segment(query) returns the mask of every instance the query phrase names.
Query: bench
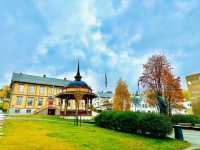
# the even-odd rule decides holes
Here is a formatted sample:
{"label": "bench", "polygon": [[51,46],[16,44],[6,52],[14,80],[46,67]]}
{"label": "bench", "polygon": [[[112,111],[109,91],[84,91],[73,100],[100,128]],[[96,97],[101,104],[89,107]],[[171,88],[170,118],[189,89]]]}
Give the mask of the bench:
{"label": "bench", "polygon": [[194,130],[200,131],[200,124],[196,124],[194,125],[191,123],[178,123],[178,125],[180,125],[183,129]]}
{"label": "bench", "polygon": [[200,128],[200,124],[195,124],[194,127],[196,128]]}
{"label": "bench", "polygon": [[183,127],[192,127],[192,124],[190,123],[178,123],[178,125],[181,125]]}

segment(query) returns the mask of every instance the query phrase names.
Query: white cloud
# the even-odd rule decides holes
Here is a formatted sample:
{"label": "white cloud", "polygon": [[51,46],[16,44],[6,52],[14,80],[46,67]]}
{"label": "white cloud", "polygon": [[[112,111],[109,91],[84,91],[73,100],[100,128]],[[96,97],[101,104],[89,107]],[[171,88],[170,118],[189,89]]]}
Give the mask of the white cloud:
{"label": "white cloud", "polygon": [[126,8],[128,6],[129,2],[129,0],[121,0],[121,3],[124,8]]}
{"label": "white cloud", "polygon": [[94,6],[92,1],[88,1],[90,2],[83,3],[82,7],[81,8],[81,12],[82,20],[85,22],[86,26],[90,27],[94,27],[94,26],[98,27],[101,26],[101,22],[98,20],[97,19],[94,13]]}
{"label": "white cloud", "polygon": [[[82,81],[85,81],[88,85],[89,86],[95,91],[93,92],[97,92],[98,91],[100,86],[98,80],[99,79],[98,74],[94,71],[90,69],[84,69],[86,70],[81,70],[80,72],[82,77]],[[62,79],[66,77],[68,79],[66,80],[70,80],[73,81],[74,79],[75,74],[76,76],[76,71],[72,72],[65,72],[56,76],[58,78]]]}
{"label": "white cloud", "polygon": [[[36,1],[36,5],[38,8],[40,12],[44,17],[47,20],[48,24],[49,35],[48,35],[39,43],[36,54],[39,58],[40,55],[46,55],[48,52],[49,48],[50,48],[56,45],[60,45],[66,42],[70,42],[68,43],[73,44],[75,43],[77,39],[81,41],[86,45],[88,46],[89,44],[88,37],[91,28],[98,26],[100,26],[100,23],[95,16],[92,9],[93,7],[93,2],[89,0],[86,1],[77,3],[76,1],[75,3],[70,5],[74,6],[75,7],[71,8],[70,9],[68,5],[63,5],[62,7],[58,4],[57,3],[54,7],[54,3],[50,3],[47,1],[40,2]],[[54,13],[59,13],[57,12],[60,7],[60,13],[58,17],[54,17]],[[46,10],[48,7],[52,9],[50,10]],[[68,15],[71,14],[70,16]]]}
{"label": "white cloud", "polygon": [[0,82],[0,88],[4,86],[5,85],[9,85],[11,82],[12,72],[6,72],[3,76],[3,77]]}
{"label": "white cloud", "polygon": [[84,52],[82,51],[84,50],[77,49],[79,50],[75,50],[72,52],[72,56],[77,59],[85,59],[86,57]]}
{"label": "white cloud", "polygon": [[140,32],[136,33],[133,35],[133,36],[129,38],[125,44],[126,46],[130,47],[132,44],[137,43],[141,41],[143,37],[142,33],[138,33]]}
{"label": "white cloud", "polygon": [[102,36],[101,32],[97,31],[99,32],[95,32],[92,36],[93,41],[96,42],[102,40],[103,36]]}
{"label": "white cloud", "polygon": [[176,1],[175,4],[175,16],[181,18],[182,18],[189,13],[198,6],[199,1],[193,0],[194,1],[190,0],[192,1],[186,1],[178,0],[180,1]]}
{"label": "white cloud", "polygon": [[[48,21],[48,25],[49,35],[44,38],[44,40],[39,43],[37,53],[37,57],[47,55],[50,48],[61,44],[63,48],[58,50],[63,54],[62,57],[69,58],[79,58],[91,62],[92,66],[102,68],[106,67],[110,69],[112,73],[111,74],[116,77],[120,76],[130,81],[130,86],[133,87],[137,84],[137,80],[139,76],[142,72],[142,66],[153,53],[157,52],[161,52],[161,50],[156,51],[152,50],[142,56],[137,56],[134,52],[138,51],[133,49],[131,45],[142,41],[143,37],[143,33],[141,29],[136,32],[132,32],[131,36],[129,29],[122,29],[118,26],[113,27],[113,31],[111,34],[111,38],[114,38],[114,36],[123,35],[120,43],[116,43],[115,47],[108,44],[105,37],[101,32],[100,28],[104,19],[108,19],[116,16],[122,13],[127,9],[129,2],[128,0],[122,0],[119,7],[113,7],[112,1],[106,1],[102,3],[104,7],[100,8],[94,4],[94,1],[88,0],[83,2],[81,1],[79,4],[73,5],[72,4],[73,8],[63,8],[58,18],[55,18],[47,14],[52,14],[57,13],[57,7],[51,6],[51,13],[46,13],[46,7],[39,6],[40,11],[43,15]],[[90,75],[84,74],[88,83],[92,85],[94,89],[98,89],[101,84],[97,83],[98,77],[97,72],[103,72],[97,69],[96,72],[89,70],[85,71],[90,73]],[[156,1],[152,0],[150,1],[144,1],[148,7],[154,7]],[[81,47],[87,48],[87,54]],[[74,74],[67,73],[67,76],[74,76]],[[124,37],[129,37],[125,39]],[[88,53],[90,57],[87,56]],[[117,73],[117,76],[114,74]]]}

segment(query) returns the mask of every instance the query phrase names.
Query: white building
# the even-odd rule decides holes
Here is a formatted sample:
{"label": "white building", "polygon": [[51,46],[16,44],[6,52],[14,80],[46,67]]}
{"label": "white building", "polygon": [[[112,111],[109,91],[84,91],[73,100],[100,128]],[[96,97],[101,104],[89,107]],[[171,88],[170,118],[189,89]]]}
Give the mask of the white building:
{"label": "white building", "polygon": [[131,104],[131,111],[138,112],[157,112],[155,113],[159,112],[157,107],[155,106],[153,106],[149,104],[148,103],[144,96],[138,95],[136,92],[135,96],[133,93],[131,96],[132,103]]}
{"label": "white building", "polygon": [[181,105],[183,106],[182,109],[180,109],[176,108],[172,109],[172,114],[192,114],[192,105],[190,101],[185,101],[180,104]]}
{"label": "white building", "polygon": [[103,92],[98,92],[97,94],[97,98],[93,100],[93,106],[98,110],[112,110],[112,98],[113,94],[112,91],[105,91],[107,92],[101,91]]}

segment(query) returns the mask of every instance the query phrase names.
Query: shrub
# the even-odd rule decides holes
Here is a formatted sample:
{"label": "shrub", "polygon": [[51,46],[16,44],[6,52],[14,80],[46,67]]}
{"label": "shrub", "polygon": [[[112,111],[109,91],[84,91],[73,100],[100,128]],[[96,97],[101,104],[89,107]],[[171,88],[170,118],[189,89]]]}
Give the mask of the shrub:
{"label": "shrub", "polygon": [[142,120],[141,121],[141,129],[143,133],[147,133],[151,135],[151,136],[160,137],[164,137],[172,131],[172,124],[169,118],[163,115],[157,114],[155,114],[151,113],[153,114],[144,115]]}
{"label": "shrub", "polygon": [[128,112],[116,112],[112,111],[110,112],[103,112],[98,115],[95,119],[95,121],[96,125],[102,127],[110,129],[117,130],[124,132],[131,133],[140,133],[138,132],[148,135],[146,134],[156,137],[164,137],[172,131],[172,125],[170,119],[167,117],[162,115],[150,113]]}
{"label": "shrub", "polygon": [[114,128],[115,129],[119,130],[121,131],[130,133],[134,132],[136,133],[139,126],[139,115],[136,114],[138,113],[126,112],[116,112],[112,114],[114,114],[113,120]]}
{"label": "shrub", "polygon": [[95,121],[96,125],[106,128],[112,128],[112,123],[113,117],[112,119],[113,115],[112,116],[113,112],[103,112],[101,113],[99,114],[101,115],[97,115],[99,116],[95,118]]}
{"label": "shrub", "polygon": [[0,110],[3,109],[3,103],[0,103]]}
{"label": "shrub", "polygon": [[199,117],[192,115],[173,115],[171,118],[171,120],[173,124],[182,123],[191,123],[192,125],[196,124],[200,124],[200,117]]}

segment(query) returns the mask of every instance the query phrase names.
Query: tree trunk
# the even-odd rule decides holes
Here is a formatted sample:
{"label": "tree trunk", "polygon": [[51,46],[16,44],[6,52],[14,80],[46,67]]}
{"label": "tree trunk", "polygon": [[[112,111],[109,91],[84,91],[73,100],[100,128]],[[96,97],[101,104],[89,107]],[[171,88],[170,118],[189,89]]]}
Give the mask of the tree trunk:
{"label": "tree trunk", "polygon": [[158,94],[157,99],[160,111],[161,114],[167,115],[167,109],[166,102],[165,102],[160,94]]}

